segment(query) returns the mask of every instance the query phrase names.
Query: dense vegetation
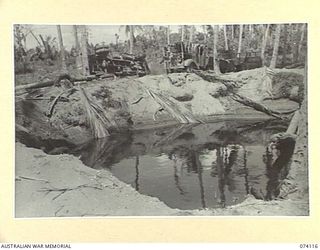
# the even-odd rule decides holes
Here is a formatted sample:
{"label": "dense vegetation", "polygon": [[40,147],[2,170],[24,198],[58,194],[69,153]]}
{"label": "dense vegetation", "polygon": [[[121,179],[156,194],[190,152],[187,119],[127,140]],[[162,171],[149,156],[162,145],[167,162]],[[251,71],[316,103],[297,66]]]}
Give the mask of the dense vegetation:
{"label": "dense vegetation", "polygon": [[[138,25],[125,25],[119,28],[125,31],[127,39],[119,43],[119,35],[115,33],[115,42],[107,45],[114,50],[121,53],[146,54],[149,61],[160,61],[163,54],[163,47],[169,43],[173,43],[183,41],[187,44],[192,43],[203,44],[207,46],[212,57],[216,49],[216,60],[223,57],[223,52],[228,51],[232,52],[234,56],[243,57],[246,52],[252,51],[256,52],[260,55],[264,65],[272,67],[283,67],[292,64],[302,64],[305,60],[307,41],[307,28],[306,24],[245,24],[241,25],[204,25],[200,26],[186,25],[180,26],[178,32],[174,32],[170,31],[170,26]],[[57,28],[58,39],[51,36],[34,35],[33,26],[27,25],[15,25],[14,32],[14,45],[15,53],[16,73],[24,73],[32,71],[32,65],[34,61],[43,61],[50,65],[54,64],[60,57],[62,68],[66,61],[69,64],[75,64],[77,55],[83,55],[85,50],[90,53],[94,47],[87,34],[91,30],[89,26],[74,26],[73,30],[75,39],[73,47],[68,52],[63,45],[63,38],[59,24]],[[26,36],[32,36],[37,42],[37,47],[26,49]]]}

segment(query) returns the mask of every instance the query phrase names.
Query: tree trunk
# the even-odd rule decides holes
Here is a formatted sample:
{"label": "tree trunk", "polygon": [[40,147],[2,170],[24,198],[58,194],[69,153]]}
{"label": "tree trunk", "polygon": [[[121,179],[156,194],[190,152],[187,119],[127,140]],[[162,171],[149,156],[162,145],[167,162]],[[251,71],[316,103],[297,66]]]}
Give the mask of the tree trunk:
{"label": "tree trunk", "polygon": [[73,31],[75,42],[75,48],[78,53],[80,49],[80,44],[78,36],[78,30],[77,25],[73,25]]}
{"label": "tree trunk", "polygon": [[234,38],[234,25],[231,25],[231,37],[233,41]]}
{"label": "tree trunk", "polygon": [[32,83],[16,86],[15,89],[16,93],[18,91],[29,89],[35,88],[39,88],[46,87],[54,85],[55,81],[53,80],[48,80],[44,82],[38,82]]}
{"label": "tree trunk", "polygon": [[276,28],[275,37],[274,45],[273,50],[272,58],[270,64],[270,68],[274,68],[276,67],[276,63],[278,55],[279,44],[280,40],[281,28],[281,24],[277,24]]}
{"label": "tree trunk", "polygon": [[283,119],[278,113],[280,112],[274,111],[272,110],[262,104],[256,102],[244,96],[234,93],[232,95],[231,93],[231,98],[236,101],[244,105],[251,107],[256,110],[262,112],[279,119]]}
{"label": "tree trunk", "polygon": [[190,31],[189,41],[189,45],[193,42],[194,30],[194,26],[191,26]]}
{"label": "tree trunk", "polygon": [[213,34],[214,38],[213,49],[213,58],[214,68],[214,72],[217,74],[221,74],[221,72],[219,66],[218,56],[217,49],[218,39],[219,27],[218,25],[214,25]]}
{"label": "tree trunk", "polygon": [[267,24],[267,27],[266,27],[262,43],[261,50],[261,57],[263,65],[265,65],[265,51],[268,39],[269,28],[270,26],[271,25]]}
{"label": "tree trunk", "polygon": [[34,34],[32,30],[29,31],[31,35],[32,35],[39,45],[41,48],[43,46],[40,42],[39,40]]}
{"label": "tree trunk", "polygon": [[297,42],[298,40],[298,32],[296,32],[297,28],[297,25],[299,24],[291,24],[290,34],[291,40],[291,44],[293,44],[292,49],[293,59],[292,63],[297,63],[298,59],[298,51],[299,43]]}
{"label": "tree trunk", "polygon": [[185,34],[184,30],[185,28],[183,24],[181,27],[181,56],[184,61],[184,43],[183,45],[184,39],[184,34]]}
{"label": "tree trunk", "polygon": [[65,59],[65,52],[63,42],[62,36],[61,27],[60,25],[57,25],[57,29],[59,44],[60,49],[61,63],[61,67],[63,71],[66,71],[67,69]]}
{"label": "tree trunk", "polygon": [[88,55],[87,44],[88,39],[87,36],[87,32],[86,27],[87,26],[83,25],[81,27],[81,50],[80,48],[81,52],[82,70],[83,75],[85,75],[85,76],[90,74],[89,69]]}
{"label": "tree trunk", "polygon": [[118,46],[119,40],[119,35],[117,34],[115,34],[115,40],[116,46]]}
{"label": "tree trunk", "polygon": [[284,24],[283,27],[283,32],[284,36],[283,43],[284,41],[282,56],[282,66],[283,68],[286,64],[287,49],[288,45],[287,46],[288,40],[287,42],[288,38],[288,33],[287,24]]}
{"label": "tree trunk", "polygon": [[294,135],[297,134],[299,122],[301,118],[300,111],[301,110],[297,110],[292,117],[289,125],[287,129],[286,133]]}
{"label": "tree trunk", "polygon": [[24,48],[26,52],[28,50],[27,45],[27,41],[26,36],[23,36]]}
{"label": "tree trunk", "polygon": [[224,35],[225,49],[227,52],[229,50],[228,45],[227,30],[227,26],[225,25],[223,25],[224,31]]}
{"label": "tree trunk", "polygon": [[301,61],[302,58],[300,57],[302,56],[301,53],[302,48],[303,44],[304,37],[306,24],[302,24],[301,29],[301,35],[298,48],[298,61]]}
{"label": "tree trunk", "polygon": [[129,53],[132,54],[133,54],[133,50],[134,38],[134,30],[133,25],[131,25],[129,26],[130,30],[130,44]]}
{"label": "tree trunk", "polygon": [[239,39],[238,48],[237,57],[241,58],[240,57],[242,44],[242,40],[243,26],[244,25],[240,24]]}
{"label": "tree trunk", "polygon": [[170,25],[168,25],[167,28],[167,44],[170,44]]}
{"label": "tree trunk", "polygon": [[185,28],[183,24],[181,27],[181,42],[185,41],[184,40],[184,32],[185,34],[184,30]]}
{"label": "tree trunk", "polygon": [[85,82],[94,80],[97,77],[94,75],[89,75],[85,77],[84,77],[68,78],[64,77],[69,75],[63,74],[57,78],[53,80],[49,80],[41,82],[37,82],[21,85],[15,87],[15,91],[17,92],[22,90],[35,89],[47,87],[51,86],[59,82],[63,79],[67,79],[72,82],[75,83]]}
{"label": "tree trunk", "polygon": [[253,26],[251,23],[249,26],[249,36],[252,40],[253,36]]}
{"label": "tree trunk", "polygon": [[45,41],[41,34],[39,36],[43,44],[45,51],[45,52],[51,59],[52,52],[51,54],[51,49],[47,41]]}
{"label": "tree trunk", "polygon": [[206,25],[202,25],[204,37],[204,43],[207,44],[207,36],[206,29]]}
{"label": "tree trunk", "polygon": [[80,44],[78,36],[78,30],[77,25],[73,25],[73,33],[75,41],[76,58],[76,67],[77,69],[81,69],[81,65],[80,48]]}

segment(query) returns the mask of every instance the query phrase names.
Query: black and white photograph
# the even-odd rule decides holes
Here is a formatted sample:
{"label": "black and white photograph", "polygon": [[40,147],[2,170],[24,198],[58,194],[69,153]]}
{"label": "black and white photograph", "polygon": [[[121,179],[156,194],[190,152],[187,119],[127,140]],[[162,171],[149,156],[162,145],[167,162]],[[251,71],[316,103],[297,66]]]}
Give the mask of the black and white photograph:
{"label": "black and white photograph", "polygon": [[12,26],[14,68],[15,126],[14,217],[19,218],[91,217],[176,216],[309,216],[308,116],[307,111],[308,77],[308,23],[294,23],[132,24],[40,24],[16,24]]}

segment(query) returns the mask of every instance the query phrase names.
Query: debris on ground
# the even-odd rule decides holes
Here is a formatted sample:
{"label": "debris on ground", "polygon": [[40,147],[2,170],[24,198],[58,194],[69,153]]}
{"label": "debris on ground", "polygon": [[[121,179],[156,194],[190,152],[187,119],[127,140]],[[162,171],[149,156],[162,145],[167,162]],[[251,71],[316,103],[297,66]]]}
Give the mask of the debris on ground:
{"label": "debris on ground", "polygon": [[[223,209],[194,210],[186,211],[170,208],[157,199],[141,195],[106,171],[100,172],[86,167],[72,156],[62,154],[94,137],[99,137],[128,130],[135,130],[184,122],[191,123],[213,121],[227,117],[266,117],[265,113],[256,111],[232,98],[230,87],[239,95],[259,104],[266,109],[274,111],[275,117],[282,112],[291,112],[299,108],[303,91],[303,69],[276,69],[272,81],[272,91],[282,90],[281,97],[269,92],[267,99],[263,85],[263,69],[254,69],[235,73],[229,73],[219,77],[213,76],[209,82],[195,73],[175,73],[167,75],[150,75],[139,78],[135,77],[115,79],[96,79],[79,84],[79,88],[69,83],[40,88],[31,89],[16,96],[16,115],[17,141],[29,140],[54,142],[54,146],[46,148],[46,152],[55,156],[50,156],[38,150],[27,148],[17,142],[17,153],[21,158],[17,164],[16,197],[21,202],[16,204],[16,216],[96,216],[121,215],[274,215],[274,204],[277,204],[277,215],[308,215],[308,190],[306,165],[302,164],[307,157],[306,146],[306,109],[300,122],[298,141],[300,146],[294,150],[289,174],[282,180],[279,198],[285,199],[268,201],[268,195],[257,193],[254,189],[243,203]],[[107,205],[99,199],[102,195],[110,198],[113,202]],[[74,176],[76,172],[80,178],[65,179],[60,176]],[[28,210],[22,212],[26,198],[29,202]],[[97,112],[91,112],[91,126],[88,120],[88,112],[93,108]],[[291,85],[288,80],[292,77],[297,80]],[[84,103],[83,92],[78,89],[83,90],[87,98]],[[104,131],[98,121],[104,122]],[[81,205],[74,207],[75,200]],[[26,164],[26,169],[18,164]],[[27,194],[25,190],[34,190]],[[98,177],[101,173],[105,177]],[[76,89],[69,92],[67,89]]]}
{"label": "debris on ground", "polygon": [[[151,92],[164,97],[179,110],[187,114],[195,120],[206,120],[211,117],[226,115],[241,115],[245,113],[250,114],[254,113],[246,106],[240,104],[229,96],[227,88],[221,81],[210,82],[193,73],[174,73],[167,75],[150,75],[139,78],[124,78],[113,80],[93,80],[81,85],[88,95],[91,101],[105,110],[110,121],[114,121],[114,125],[110,125],[111,134],[118,127],[124,129],[133,129],[148,125],[173,123],[178,122],[177,117],[161,106],[147,91]],[[90,126],[87,120],[87,113],[79,91],[75,91],[65,99],[57,98],[53,109],[50,108],[50,100],[61,94],[61,86],[53,86],[44,88],[31,90],[15,99],[18,107],[28,105],[28,109],[38,110],[33,112],[33,121],[28,119],[31,110],[26,113],[25,108],[17,110],[17,123],[27,128],[29,123],[35,123],[34,119],[39,120],[39,124],[48,123],[55,129],[64,131],[64,135],[74,141],[74,134],[80,132],[85,136],[90,135]],[[236,81],[238,94],[256,101],[273,110],[277,110],[279,106],[286,111],[294,110],[299,105],[294,102],[284,104],[282,100],[263,100],[264,96],[260,87],[262,80],[262,68],[234,73],[229,73],[222,76],[230,82]],[[299,80],[296,81],[292,89],[288,89],[288,81],[282,81],[284,74],[303,75],[302,69],[293,70],[285,69],[284,72],[278,70],[281,76],[275,80],[275,87],[279,89],[282,83],[287,94],[283,94],[283,98],[290,98],[299,84]],[[43,117],[41,114],[49,111],[50,117]],[[34,131],[31,124],[30,132]],[[48,131],[45,124],[43,129]],[[38,128],[37,133],[41,135]]]}

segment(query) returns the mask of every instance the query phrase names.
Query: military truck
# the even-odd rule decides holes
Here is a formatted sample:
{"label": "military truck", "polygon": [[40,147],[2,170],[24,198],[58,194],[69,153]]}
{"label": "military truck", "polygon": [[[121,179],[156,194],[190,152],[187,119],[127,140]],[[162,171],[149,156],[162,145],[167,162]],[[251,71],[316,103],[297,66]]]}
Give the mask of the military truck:
{"label": "military truck", "polygon": [[121,54],[113,51],[107,46],[98,46],[93,49],[93,52],[89,54],[89,68],[91,74],[108,73],[113,74],[117,76],[131,76],[135,75],[139,76],[143,76],[149,73],[149,69],[148,65],[146,61],[146,55],[139,55],[139,56],[127,53]]}
{"label": "military truck", "polygon": [[164,63],[167,73],[182,72],[190,71],[193,69],[199,69],[199,66],[197,62],[193,59],[193,55],[191,49],[182,42],[175,42],[177,43],[167,45],[163,49],[163,58],[162,63]]}
{"label": "military truck", "polygon": [[[204,44],[187,44],[187,45],[182,42],[178,42],[176,43],[167,45],[164,49],[164,53],[163,60],[167,73],[180,72],[186,72],[194,70],[213,70],[214,66],[213,61],[213,52],[211,48]],[[223,50],[218,53],[218,59],[221,73],[234,72],[241,68],[240,65],[240,61],[232,51],[227,50]]]}

